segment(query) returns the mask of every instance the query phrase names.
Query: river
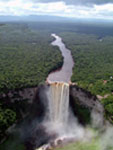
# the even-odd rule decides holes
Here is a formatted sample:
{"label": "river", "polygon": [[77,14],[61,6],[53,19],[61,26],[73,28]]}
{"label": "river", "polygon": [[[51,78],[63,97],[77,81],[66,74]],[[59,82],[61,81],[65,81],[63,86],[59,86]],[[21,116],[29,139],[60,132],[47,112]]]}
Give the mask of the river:
{"label": "river", "polygon": [[74,63],[71,53],[72,52],[68,49],[66,47],[62,40],[62,38],[55,34],[51,34],[51,37],[52,35],[55,39],[56,40],[52,42],[51,45],[56,46],[58,46],[60,51],[61,51],[62,55],[64,59],[62,68],[59,70],[57,70],[49,74],[47,78],[47,82],[51,83],[52,82],[64,82],[69,83],[71,79],[73,66],[74,66]]}

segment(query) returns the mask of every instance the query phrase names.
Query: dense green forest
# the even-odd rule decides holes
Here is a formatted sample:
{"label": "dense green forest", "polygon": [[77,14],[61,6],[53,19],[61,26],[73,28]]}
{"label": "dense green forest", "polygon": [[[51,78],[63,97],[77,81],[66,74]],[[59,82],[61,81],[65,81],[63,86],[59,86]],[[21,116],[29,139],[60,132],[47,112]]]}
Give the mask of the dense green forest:
{"label": "dense green forest", "polygon": [[[103,96],[108,95],[108,98],[103,98],[101,102],[105,106],[106,117],[113,121],[113,95],[112,97],[113,89],[113,78],[112,80],[113,72],[113,28],[111,24],[106,25],[100,24],[88,24],[74,23],[42,22],[34,23],[33,22],[19,23],[1,23],[0,26],[0,138],[2,139],[5,134],[6,129],[21,118],[19,112],[20,106],[23,110],[29,106],[26,104],[26,100],[20,101],[16,101],[10,104],[7,93],[10,91],[14,91],[28,87],[35,87],[41,82],[45,81],[48,75],[51,71],[60,67],[63,63],[63,59],[60,52],[57,47],[50,46],[50,44],[53,39],[50,35],[52,33],[56,33],[62,37],[67,47],[71,50],[75,65],[73,69],[72,82],[76,82],[79,86],[88,90],[93,94]],[[6,99],[3,98],[4,92],[6,95]]]}
{"label": "dense green forest", "polygon": [[[113,47],[113,37],[111,36],[106,36],[101,39],[99,39],[97,35],[89,34],[66,32],[63,33],[60,33],[64,41],[70,50],[71,50],[72,54],[75,64],[73,69],[72,82],[75,82],[81,87],[88,90],[89,91],[93,94],[102,96],[103,98],[108,96],[110,97],[107,98],[102,100],[102,103],[104,103],[106,114],[108,116],[110,116],[110,119],[113,120],[113,96],[109,96],[111,95],[113,94]],[[105,102],[106,100],[107,102],[107,103]]]}
{"label": "dense green forest", "polygon": [[[53,69],[57,68],[62,62],[62,60],[60,52],[57,47],[53,48],[50,44],[51,40],[52,42],[52,36],[51,38],[50,33],[37,30],[33,30],[27,27],[27,25],[21,24],[5,24],[7,25],[0,26],[0,92],[4,93],[10,90],[16,89],[19,88],[36,86],[41,82],[45,80],[49,72]],[[54,49],[54,54],[53,52]]]}
{"label": "dense green forest", "polygon": [[[60,67],[62,65],[63,61],[61,54],[57,47],[54,47],[50,45],[50,44],[53,39],[50,35],[50,33],[46,31],[40,30],[31,29],[27,24],[15,23],[9,23],[7,24],[1,24],[0,27],[0,136],[1,138],[4,134],[5,130],[11,125],[18,119],[20,118],[19,111],[18,112],[19,107],[24,107],[24,101],[22,102],[18,102],[10,103],[9,99],[7,94],[9,91],[13,91],[24,88],[28,87],[32,87],[36,86],[41,82],[45,81],[47,76],[49,72]],[[5,93],[7,96],[4,100],[3,94]]]}

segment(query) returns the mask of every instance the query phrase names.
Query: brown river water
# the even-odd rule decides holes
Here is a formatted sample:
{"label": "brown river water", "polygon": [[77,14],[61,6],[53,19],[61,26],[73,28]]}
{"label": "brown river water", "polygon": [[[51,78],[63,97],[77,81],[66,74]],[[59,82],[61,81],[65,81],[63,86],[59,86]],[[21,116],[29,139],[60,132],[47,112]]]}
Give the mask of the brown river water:
{"label": "brown river water", "polygon": [[51,37],[52,35],[55,39],[56,40],[52,42],[51,45],[56,46],[58,46],[60,51],[61,51],[62,55],[64,59],[63,65],[61,69],[59,70],[57,70],[49,74],[47,78],[47,82],[51,83],[52,82],[63,82],[70,83],[71,78],[72,74],[72,70],[74,65],[74,63],[71,53],[72,52],[68,49],[67,49],[61,38],[62,37],[60,37],[55,34],[51,34]]}

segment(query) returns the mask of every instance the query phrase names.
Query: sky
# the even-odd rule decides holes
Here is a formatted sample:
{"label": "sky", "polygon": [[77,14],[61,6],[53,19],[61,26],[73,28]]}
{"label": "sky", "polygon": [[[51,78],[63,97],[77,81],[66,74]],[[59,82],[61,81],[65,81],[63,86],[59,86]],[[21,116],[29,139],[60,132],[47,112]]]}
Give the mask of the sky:
{"label": "sky", "polygon": [[0,15],[10,15],[14,16],[39,15],[48,15],[65,17],[80,18],[87,18],[104,19],[108,19],[113,20],[113,0],[0,0]]}

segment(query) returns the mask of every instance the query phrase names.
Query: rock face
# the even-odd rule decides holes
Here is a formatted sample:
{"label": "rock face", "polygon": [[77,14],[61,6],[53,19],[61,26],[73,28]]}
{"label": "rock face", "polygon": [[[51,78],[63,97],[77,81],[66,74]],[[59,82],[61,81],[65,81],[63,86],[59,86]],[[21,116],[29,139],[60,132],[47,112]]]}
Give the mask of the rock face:
{"label": "rock face", "polygon": [[[78,119],[78,121],[84,125],[91,122],[92,113],[90,112],[95,112],[95,114],[101,114],[101,118],[102,117],[103,111],[103,107],[100,103],[96,96],[93,95],[89,92],[75,85],[70,84],[72,85],[70,85],[69,95],[70,95],[69,99],[70,105],[75,115]],[[28,88],[16,91],[11,91],[6,95],[0,95],[0,99],[5,99],[6,103],[12,102],[10,103],[12,103],[16,101],[20,101],[27,100],[29,100],[25,102],[28,103],[31,105],[30,115],[33,116],[33,115],[39,118],[44,117],[45,114],[47,110],[48,105],[48,101],[46,93],[46,91],[48,88],[49,84],[44,84],[46,85],[40,85],[37,87],[32,88]]]}
{"label": "rock face", "polygon": [[79,122],[85,125],[88,123],[91,123],[91,120],[93,124],[96,124],[93,126],[101,126],[103,123],[103,112],[104,110],[102,105],[99,101],[96,96],[93,95],[89,92],[75,85],[70,85],[70,106],[71,106],[74,113],[77,118],[78,118]]}
{"label": "rock face", "polygon": [[6,94],[2,94],[0,95],[0,99],[8,99],[9,102],[19,101],[24,100],[29,100],[29,104],[30,102],[31,104],[34,97],[35,92],[36,94],[37,87],[32,87],[34,88],[27,88],[16,90],[10,91]]}
{"label": "rock face", "polygon": [[[103,112],[104,110],[102,105],[99,101],[96,96],[93,95],[89,92],[75,85],[70,85],[69,94],[69,104],[72,109],[72,110],[74,114],[78,119],[78,120],[81,124],[85,125],[89,123],[91,123],[91,121],[94,121],[95,117],[96,117],[101,118],[98,124],[102,124],[103,116]],[[31,108],[30,114],[38,118],[42,118],[43,121],[44,117],[48,110],[48,101],[47,92],[49,84],[45,84],[47,85],[41,85],[38,87],[36,92],[34,98]],[[94,115],[95,113],[95,116]]]}
{"label": "rock face", "polygon": [[31,106],[30,115],[34,118],[35,117],[39,119],[39,118],[43,120],[45,115],[48,110],[47,111],[48,107],[48,100],[46,91],[47,91],[49,85],[45,84],[47,85],[42,85],[38,86],[34,96],[33,101]]}

